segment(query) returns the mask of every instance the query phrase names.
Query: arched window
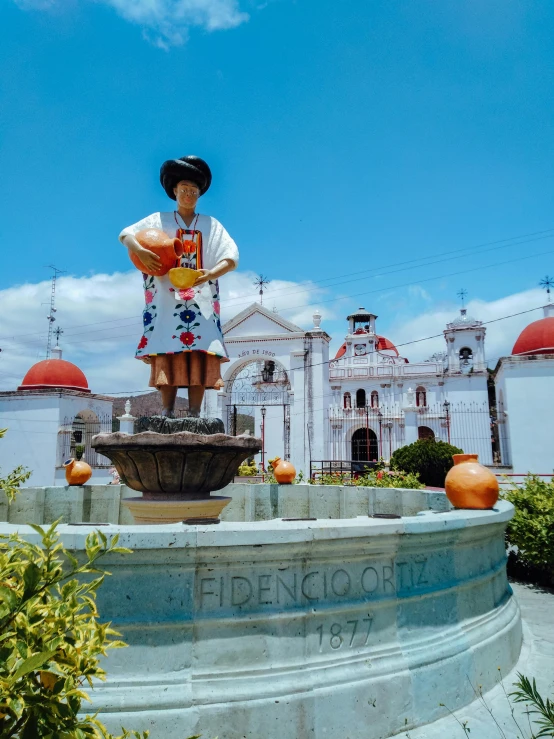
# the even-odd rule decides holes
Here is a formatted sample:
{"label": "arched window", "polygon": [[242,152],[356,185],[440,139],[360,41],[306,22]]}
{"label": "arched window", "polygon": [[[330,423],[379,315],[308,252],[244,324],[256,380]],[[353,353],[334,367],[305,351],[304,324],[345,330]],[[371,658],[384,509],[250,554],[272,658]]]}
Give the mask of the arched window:
{"label": "arched window", "polygon": [[371,407],[374,408],[378,408],[379,406],[379,397],[378,392],[375,390],[371,392]]}
{"label": "arched window", "polygon": [[471,348],[467,347],[460,348],[459,356],[460,366],[462,370],[467,370],[471,368],[473,364],[473,353]]}
{"label": "arched window", "polygon": [[358,389],[356,393],[356,407],[359,408],[364,408],[366,405],[366,393],[364,389]]}
{"label": "arched window", "polygon": [[351,400],[351,396],[350,392],[345,392],[343,398],[343,406],[345,409],[349,409],[352,407]]}
{"label": "arched window", "polygon": [[426,389],[422,386],[418,386],[416,389],[416,407],[427,407],[427,402]]}
{"label": "arched window", "polygon": [[418,439],[434,439],[435,437],[434,431],[430,428],[426,426],[418,426]]}

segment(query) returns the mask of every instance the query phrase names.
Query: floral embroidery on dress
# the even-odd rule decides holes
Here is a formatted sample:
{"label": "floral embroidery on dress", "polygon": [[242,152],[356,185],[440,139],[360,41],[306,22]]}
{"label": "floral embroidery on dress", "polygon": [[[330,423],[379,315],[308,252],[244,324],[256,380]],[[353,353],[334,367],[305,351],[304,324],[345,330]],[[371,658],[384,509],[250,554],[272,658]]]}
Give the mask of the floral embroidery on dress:
{"label": "floral embroidery on dress", "polygon": [[157,316],[157,309],[154,302],[157,291],[154,277],[143,273],[145,301],[145,307],[143,311],[143,321],[144,331],[137,348],[136,357],[148,345],[148,333],[154,330],[154,323]]}

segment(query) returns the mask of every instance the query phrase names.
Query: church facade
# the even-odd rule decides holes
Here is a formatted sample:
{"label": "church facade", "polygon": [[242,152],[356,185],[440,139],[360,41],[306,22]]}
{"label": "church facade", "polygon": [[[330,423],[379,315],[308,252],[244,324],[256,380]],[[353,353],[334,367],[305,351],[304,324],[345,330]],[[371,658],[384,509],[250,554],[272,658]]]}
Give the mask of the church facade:
{"label": "church facade", "polygon": [[224,369],[224,387],[210,398],[207,413],[216,413],[224,420],[228,433],[237,433],[237,420],[248,414],[253,420],[252,432],[264,436],[264,450],[259,460],[267,467],[267,460],[275,456],[286,458],[307,474],[314,463],[359,462],[388,459],[396,449],[424,437],[434,437],[478,453],[485,464],[502,461],[492,428],[488,376],[485,355],[485,328],[481,322],[468,316],[465,310],[444,329],[445,351],[424,362],[410,363],[393,343],[378,332],[376,315],[361,308],[349,316],[345,340],[334,358],[329,356],[330,337],[321,327],[321,316],[315,313],[313,327],[306,331],[256,303],[225,324],[223,330],[231,361]]}

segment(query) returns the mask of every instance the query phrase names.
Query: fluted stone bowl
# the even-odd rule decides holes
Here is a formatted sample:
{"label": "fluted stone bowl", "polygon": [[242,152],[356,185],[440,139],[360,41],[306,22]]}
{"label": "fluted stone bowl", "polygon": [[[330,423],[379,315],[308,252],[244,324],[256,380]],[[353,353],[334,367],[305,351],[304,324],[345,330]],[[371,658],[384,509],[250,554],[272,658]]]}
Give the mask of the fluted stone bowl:
{"label": "fluted stone bowl", "polygon": [[262,440],[248,435],[232,436],[220,433],[204,435],[184,431],[168,434],[148,431],[131,435],[119,432],[95,435],[90,445],[99,453],[109,458],[117,470],[123,482],[133,489],[142,492],[145,500],[163,499],[184,500],[207,498],[211,492],[219,490],[231,483],[241,463],[261,450]]}

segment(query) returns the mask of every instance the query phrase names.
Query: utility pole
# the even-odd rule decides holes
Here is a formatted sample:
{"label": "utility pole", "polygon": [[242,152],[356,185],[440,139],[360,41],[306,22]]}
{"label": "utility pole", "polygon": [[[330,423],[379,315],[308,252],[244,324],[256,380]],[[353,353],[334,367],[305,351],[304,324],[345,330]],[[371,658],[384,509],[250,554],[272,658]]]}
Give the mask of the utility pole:
{"label": "utility pole", "polygon": [[51,282],[50,310],[47,316],[48,323],[48,333],[46,354],[46,358],[50,358],[51,354],[51,347],[53,331],[53,324],[56,319],[54,314],[56,313],[55,302],[56,283],[58,275],[64,273],[64,271],[57,269],[54,265],[49,265],[48,268],[53,270],[53,274]]}

